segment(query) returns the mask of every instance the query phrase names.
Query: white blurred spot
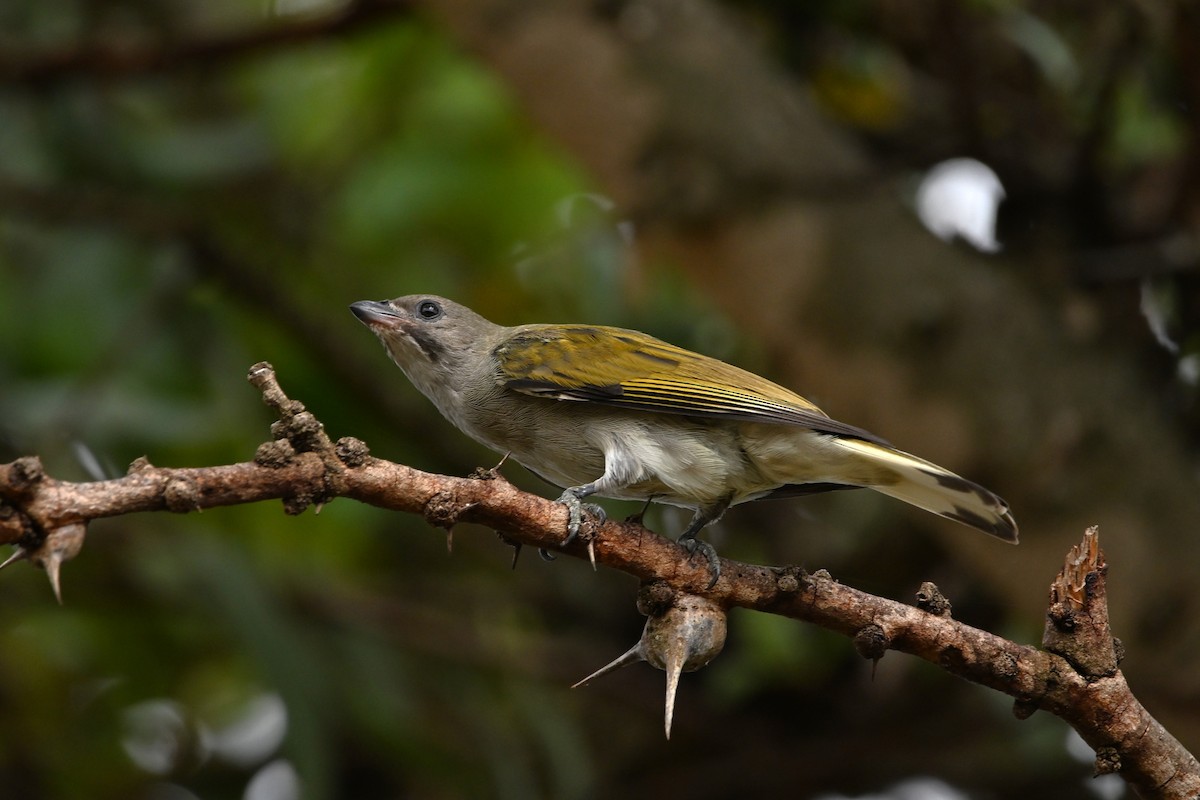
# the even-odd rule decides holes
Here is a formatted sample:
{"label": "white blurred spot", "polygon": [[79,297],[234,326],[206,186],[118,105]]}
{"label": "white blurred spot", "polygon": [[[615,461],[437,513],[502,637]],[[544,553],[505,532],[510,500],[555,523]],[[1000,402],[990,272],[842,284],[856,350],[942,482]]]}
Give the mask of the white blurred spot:
{"label": "white blurred spot", "polygon": [[198,796],[187,789],[177,784],[169,783],[160,783],[147,787],[144,796],[145,800],[201,800]]}
{"label": "white blurred spot", "polygon": [[177,765],[189,757],[193,740],[185,711],[181,705],[171,700],[156,699],[142,702],[129,707],[123,712],[124,734],[120,743],[131,761],[141,769],[151,774],[164,775],[173,771]]}
{"label": "white blurred spot", "polygon": [[98,458],[88,445],[80,440],[72,440],[71,447],[78,461],[87,474],[95,481],[102,481],[111,477],[101,464]]}
{"label": "white blurred spot", "polygon": [[1186,385],[1194,387],[1200,382],[1200,355],[1194,354],[1190,354],[1181,358],[1177,365],[1177,375],[1180,381]]}
{"label": "white blurred spot", "polygon": [[1094,762],[1095,754],[1093,750],[1074,729],[1068,729],[1066,736],[1065,748],[1068,754],[1077,761],[1084,763],[1090,763]]}
{"label": "white blurred spot", "polygon": [[1170,284],[1144,279],[1140,286],[1140,310],[1157,342],[1172,354],[1179,353],[1179,345],[1171,337],[1169,331],[1169,322],[1174,306],[1173,288]]}
{"label": "white blurred spot", "polygon": [[[1116,800],[1126,795],[1126,783],[1120,776],[1113,774],[1108,774],[1084,779],[1084,785],[1090,793],[1102,800]],[[1093,764],[1095,760],[1095,752],[1074,729],[1068,729],[1066,736],[1065,749],[1070,756],[1081,763]]]}
{"label": "white blurred spot", "polygon": [[249,766],[260,763],[275,752],[283,742],[288,728],[288,715],[285,703],[278,694],[264,693],[250,699],[233,722],[221,728],[207,732],[205,739],[212,754],[227,762],[242,766]]}
{"label": "white blurred spot", "polygon": [[1085,778],[1084,785],[1091,793],[1102,800],[1117,800],[1127,795],[1127,785],[1122,777],[1116,774],[1106,774],[1100,776]]}
{"label": "white blurred spot", "polygon": [[346,0],[275,0],[271,5],[271,13],[276,17],[313,15],[332,12],[347,5]]}
{"label": "white blurred spot", "polygon": [[925,175],[918,188],[916,198],[917,212],[922,222],[932,233],[945,241],[960,237],[982,252],[993,253],[1002,249],[994,236],[998,207],[1005,196],[1004,188],[993,170],[981,162],[968,158],[955,158],[936,164]]}
{"label": "white blurred spot", "polygon": [[634,242],[636,230],[634,222],[626,220],[618,222],[616,226],[618,234],[626,245],[630,245]]}
{"label": "white blurred spot", "polygon": [[243,800],[298,800],[301,796],[301,784],[296,770],[287,759],[279,759],[268,764],[258,771],[248,784],[243,795]]}
{"label": "white blurred spot", "polygon": [[969,796],[939,779],[927,777],[919,777],[903,781],[878,794],[862,795],[853,799],[845,795],[835,794],[818,796],[817,800],[969,800]]}
{"label": "white blurred spot", "polygon": [[555,209],[560,225],[565,228],[571,227],[578,213],[578,209],[582,206],[597,209],[605,213],[611,212],[615,207],[615,203],[606,196],[591,192],[577,192],[566,196],[557,203]]}

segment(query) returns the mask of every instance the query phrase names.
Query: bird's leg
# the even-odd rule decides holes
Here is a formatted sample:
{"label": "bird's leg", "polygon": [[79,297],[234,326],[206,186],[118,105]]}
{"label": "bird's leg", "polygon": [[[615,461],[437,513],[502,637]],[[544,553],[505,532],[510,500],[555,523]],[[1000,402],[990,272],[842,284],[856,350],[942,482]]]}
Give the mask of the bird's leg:
{"label": "bird's leg", "polygon": [[721,572],[719,559],[715,549],[712,545],[697,538],[699,531],[720,518],[731,503],[732,497],[726,497],[714,504],[698,508],[685,531],[679,536],[678,541],[689,551],[689,557],[698,551],[702,553],[708,561],[711,577],[706,589],[711,589],[719,579]]}
{"label": "bird's leg", "polygon": [[582,498],[588,497],[598,491],[598,480],[591,483],[566,489],[557,501],[566,506],[569,514],[568,525],[568,534],[564,544],[570,544],[577,536],[582,524],[583,512],[586,511],[596,516],[599,522],[604,522],[607,518],[606,512],[598,505],[582,502]]}

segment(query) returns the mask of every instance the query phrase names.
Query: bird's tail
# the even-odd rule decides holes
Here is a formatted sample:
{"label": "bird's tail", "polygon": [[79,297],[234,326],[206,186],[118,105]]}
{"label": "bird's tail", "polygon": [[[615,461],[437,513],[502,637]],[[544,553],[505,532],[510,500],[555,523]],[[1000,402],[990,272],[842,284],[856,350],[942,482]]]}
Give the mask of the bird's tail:
{"label": "bird's tail", "polygon": [[867,441],[850,438],[837,438],[837,446],[870,463],[882,479],[870,483],[870,488],[946,518],[951,519],[1015,544],[1018,540],[1018,529],[1006,502],[994,493],[941,467],[904,452]]}

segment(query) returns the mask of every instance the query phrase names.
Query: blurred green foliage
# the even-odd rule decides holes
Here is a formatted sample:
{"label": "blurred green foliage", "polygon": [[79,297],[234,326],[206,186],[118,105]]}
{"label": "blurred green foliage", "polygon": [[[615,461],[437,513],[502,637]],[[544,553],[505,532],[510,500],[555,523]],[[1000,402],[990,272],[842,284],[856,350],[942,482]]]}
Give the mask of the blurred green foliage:
{"label": "blurred green foliage", "polygon": [[[671,264],[640,264],[630,244],[636,230],[567,155],[534,131],[502,84],[424,20],[400,12],[366,29],[212,62],[108,80],[76,76],[34,87],[0,83],[0,461],[36,452],[56,478],[80,480],[117,476],[139,455],[165,467],[248,461],[272,420],[243,375],[259,359],[274,363],[285,389],[322,419],[331,435],[362,437],[380,457],[458,475],[496,459],[452,430],[408,384],[345,307],[352,301],[426,291],[452,296],[502,322],[585,320],[634,327],[756,369],[770,364]],[[276,504],[128,517],[94,523],[82,556],[64,568],[65,608],[56,607],[43,577],[19,564],[0,578],[0,788],[5,798],[289,798],[286,786],[252,796],[246,788],[281,756],[294,768],[306,798],[665,796],[691,771],[714,797],[757,784],[752,768],[785,772],[802,751],[827,770],[795,780],[797,797],[834,784],[866,790],[925,766],[958,729],[904,730],[933,696],[972,730],[994,727],[1014,745],[978,744],[980,762],[1026,758],[1032,783],[1085,775],[1061,750],[1065,727],[1043,718],[1016,731],[1007,705],[921,665],[889,657],[876,678],[842,639],[782,619],[735,614],[728,653],[707,671],[684,679],[671,746],[661,741],[661,675],[633,669],[575,693],[565,687],[636,640],[633,580],[563,558],[551,564],[526,551],[512,573],[509,549],[486,530],[458,530],[452,546],[418,519],[340,501],[292,518]],[[880,136],[912,110],[918,68],[876,19],[877,3],[735,3],[768,29],[787,62],[811,72],[815,94],[862,136]],[[18,57],[103,37],[203,37],[262,23],[261,4],[15,1],[0,9],[0,33]],[[894,597],[943,556],[930,542],[905,544],[921,567],[905,566],[895,543],[874,541],[876,563],[853,561],[862,539],[821,540],[821,514],[844,500],[814,498],[793,516],[814,530],[803,543],[733,535],[718,544],[731,555],[770,563],[810,556]],[[1145,82],[1120,85],[1113,161],[1124,166],[1176,151],[1182,132]],[[857,776],[835,745],[870,728],[888,747],[862,750]],[[995,597],[968,595],[980,623],[1008,624]],[[1037,48],[1048,28],[996,25]],[[965,3],[971,14],[1007,14],[1008,3]],[[258,732],[230,745],[232,725],[250,718]],[[678,529],[673,512],[651,512],[652,528]],[[546,488],[514,467],[505,473],[535,492]],[[763,520],[747,508],[741,525]]]}
{"label": "blurred green foliage", "polygon": [[[734,341],[728,325],[690,325],[699,300],[676,279],[656,278],[644,304],[625,303],[630,253],[610,207],[572,163],[531,130],[502,86],[422,23],[399,19],[362,35],[263,54],[229,67],[104,83],[69,82],[46,93],[0,92],[0,181],[38,196],[37,208],[7,207],[0,223],[0,459],[37,452],[57,478],[116,477],[138,455],[167,467],[248,460],[272,420],[242,376],[259,358],[273,361],[287,390],[317,413],[333,434],[362,436],[383,456],[460,475],[495,458],[459,438],[411,389],[345,307],[353,301],[428,289],[487,307],[501,320],[585,318],[642,325],[684,339],[696,332],[728,350]],[[0,593],[13,613],[0,633],[0,778],[6,796],[38,798],[241,797],[255,774],[281,754],[295,767],[306,797],[586,796],[595,782],[587,731],[565,686],[601,654],[579,630],[579,608],[636,625],[627,582],[600,580],[579,564],[546,564],[527,552],[517,573],[508,572],[508,548],[478,531],[460,531],[454,555],[416,519],[338,501],[316,516],[286,517],[277,504],[221,509],[186,518],[150,515],[95,523],[84,555],[65,569],[66,608],[54,607],[43,578],[22,566],[5,573]],[[223,728],[266,695],[283,698],[287,734],[281,746],[243,758],[214,744]],[[26,43],[74,41],[77,30],[44,31],[46,19],[28,3],[29,18],[4,20]],[[360,402],[344,379],[354,369],[390,398],[390,415]],[[224,255],[231,267],[214,271],[188,239],[195,234]],[[307,317],[334,364],[309,350],[296,315]],[[567,644],[547,643],[570,628]]]}

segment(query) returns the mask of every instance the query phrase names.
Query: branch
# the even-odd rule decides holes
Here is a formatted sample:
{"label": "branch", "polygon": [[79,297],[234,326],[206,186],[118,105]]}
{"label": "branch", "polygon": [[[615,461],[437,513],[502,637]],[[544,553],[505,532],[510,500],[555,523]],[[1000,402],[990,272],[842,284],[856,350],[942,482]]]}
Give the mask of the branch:
{"label": "branch", "polygon": [[278,24],[216,37],[153,43],[116,39],[76,43],[56,49],[36,51],[15,46],[0,46],[0,83],[25,85],[33,88],[79,76],[111,78],[156,73],[185,66],[219,63],[229,59],[314,39],[325,38],[370,26],[381,19],[409,12],[409,4],[400,0],[353,0],[327,14],[300,18]]}
{"label": "branch", "polygon": [[1052,587],[1043,649],[1018,644],[952,619],[949,604],[932,583],[921,586],[916,607],[874,596],[838,583],[823,570],[811,575],[795,567],[763,567],[722,559],[721,579],[710,589],[707,563],[690,559],[687,549],[632,522],[590,521],[576,541],[563,543],[568,514],[561,504],[516,489],[492,469],[466,479],[435,475],[372,457],[364,443],[351,437],[330,441],[319,421],[298,402],[285,396],[269,364],[258,363],[248,376],[280,418],[272,427],[273,440],[260,445],[252,462],[201,468],[165,469],[138,458],[124,478],[90,483],[63,482],[46,475],[38,459],[29,456],[0,467],[0,542],[18,545],[13,560],[28,559],[48,570],[57,588],[58,567],[80,550],[88,521],[142,511],[188,511],[279,498],[290,515],[342,496],[391,510],[420,514],[432,525],[451,531],[461,521],[494,528],[516,546],[527,545],[589,559],[642,578],[653,591],[642,590],[645,605],[672,605],[677,596],[698,596],[722,610],[735,606],[807,621],[851,637],[862,656],[877,660],[889,650],[910,653],[960,677],[1015,697],[1014,714],[1023,719],[1040,709],[1058,715],[1076,729],[1097,753],[1096,774],[1117,772],[1144,797],[1191,798],[1200,793],[1200,763],[1135,699],[1118,666],[1122,649],[1109,630],[1105,586],[1106,566],[1094,527],[1071,553]]}

